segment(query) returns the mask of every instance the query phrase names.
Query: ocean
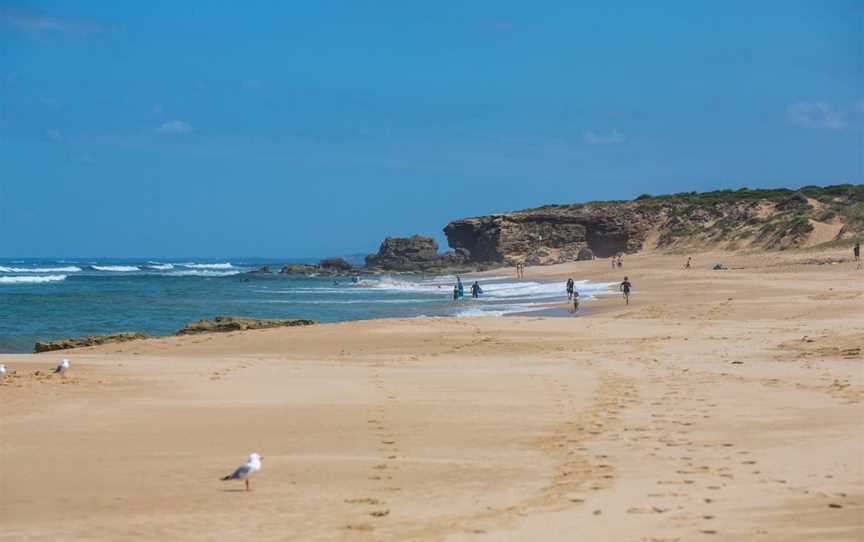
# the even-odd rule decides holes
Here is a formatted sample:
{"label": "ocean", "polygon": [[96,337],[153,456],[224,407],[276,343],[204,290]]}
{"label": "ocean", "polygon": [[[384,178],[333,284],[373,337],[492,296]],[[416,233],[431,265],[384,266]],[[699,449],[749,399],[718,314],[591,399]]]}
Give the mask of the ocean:
{"label": "ocean", "polygon": [[[455,276],[360,275],[356,283],[349,277],[299,276],[254,276],[245,274],[266,264],[277,271],[285,261],[240,259],[28,259],[0,259],[0,352],[31,352],[36,341],[136,330],[153,335],[169,335],[190,321],[222,315],[268,318],[306,318],[329,322],[391,317],[503,315],[540,311],[565,298],[563,283],[542,282],[505,276],[477,277],[484,292],[478,300],[470,298],[470,284],[475,278],[465,280],[465,298],[455,303],[451,298]],[[609,284],[576,281],[583,300],[609,292]]]}

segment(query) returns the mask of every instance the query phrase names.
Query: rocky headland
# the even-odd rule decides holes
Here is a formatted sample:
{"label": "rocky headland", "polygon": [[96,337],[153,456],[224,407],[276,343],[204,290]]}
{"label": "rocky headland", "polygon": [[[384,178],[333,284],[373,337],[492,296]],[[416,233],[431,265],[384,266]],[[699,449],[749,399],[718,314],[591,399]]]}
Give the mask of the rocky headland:
{"label": "rocky headland", "polygon": [[639,252],[645,250],[672,251],[708,250],[784,250],[831,244],[848,244],[864,235],[864,185],[843,184],[823,187],[809,186],[798,189],[742,189],[699,193],[693,192],[659,196],[643,195],[633,200],[552,205],[500,214],[464,218],[452,221],[443,228],[452,252],[438,254],[438,244],[430,237],[386,238],[377,253],[366,257],[367,269],[379,271],[412,272],[476,269],[519,263],[543,265]]}

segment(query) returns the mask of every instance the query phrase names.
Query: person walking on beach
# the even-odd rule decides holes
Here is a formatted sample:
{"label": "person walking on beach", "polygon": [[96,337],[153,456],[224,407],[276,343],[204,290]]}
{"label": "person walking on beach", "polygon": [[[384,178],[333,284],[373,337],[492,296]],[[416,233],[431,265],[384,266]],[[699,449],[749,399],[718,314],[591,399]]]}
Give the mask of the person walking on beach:
{"label": "person walking on beach", "polygon": [[853,247],[853,254],[854,260],[857,264],[856,269],[862,269],[862,264],[860,254],[860,242],[856,241]]}
{"label": "person walking on beach", "polygon": [[573,312],[574,314],[578,311],[580,302],[580,296],[578,291],[574,291],[573,294],[572,298],[573,304]]}
{"label": "person walking on beach", "polygon": [[686,262],[683,268],[686,269],[691,269],[691,263],[692,257],[688,257]]}
{"label": "person walking on beach", "polygon": [[626,305],[629,305],[629,300],[630,292],[632,285],[629,280],[629,278],[625,276],[624,281],[619,285],[619,290],[623,292],[623,296]]}
{"label": "person walking on beach", "polygon": [[568,279],[566,283],[566,291],[568,296],[568,300],[572,300],[574,291],[574,281],[572,278],[568,278]]}
{"label": "person walking on beach", "polygon": [[618,258],[618,262],[617,265],[619,268],[623,267],[623,255],[619,254]]}
{"label": "person walking on beach", "polygon": [[476,281],[472,284],[471,289],[471,293],[473,298],[475,299],[479,298],[480,293],[482,293],[482,290],[480,286],[478,281]]}

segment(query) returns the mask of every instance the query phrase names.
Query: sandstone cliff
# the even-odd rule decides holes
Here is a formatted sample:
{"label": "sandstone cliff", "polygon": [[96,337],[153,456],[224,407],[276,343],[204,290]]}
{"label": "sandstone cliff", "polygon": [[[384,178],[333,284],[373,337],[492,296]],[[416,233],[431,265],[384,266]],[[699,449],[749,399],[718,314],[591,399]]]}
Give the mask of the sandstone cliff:
{"label": "sandstone cliff", "polygon": [[787,249],[853,238],[864,234],[864,185],[847,185],[822,187],[811,186],[795,190],[731,190],[701,193],[684,193],[657,197],[645,195],[631,201],[596,202],[568,205],[551,205],[503,214],[467,218],[451,222],[444,229],[449,245],[471,264],[526,262],[532,264],[547,264],[573,260],[592,254],[601,257],[650,249]]}

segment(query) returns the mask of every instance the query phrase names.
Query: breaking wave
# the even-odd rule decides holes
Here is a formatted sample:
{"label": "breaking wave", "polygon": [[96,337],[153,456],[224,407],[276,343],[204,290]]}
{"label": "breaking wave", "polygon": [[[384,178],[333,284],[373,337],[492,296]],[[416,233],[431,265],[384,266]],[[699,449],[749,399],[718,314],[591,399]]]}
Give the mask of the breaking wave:
{"label": "breaking wave", "polygon": [[0,284],[34,284],[54,282],[62,281],[66,279],[67,275],[46,275],[44,276],[6,276],[0,277]]}

